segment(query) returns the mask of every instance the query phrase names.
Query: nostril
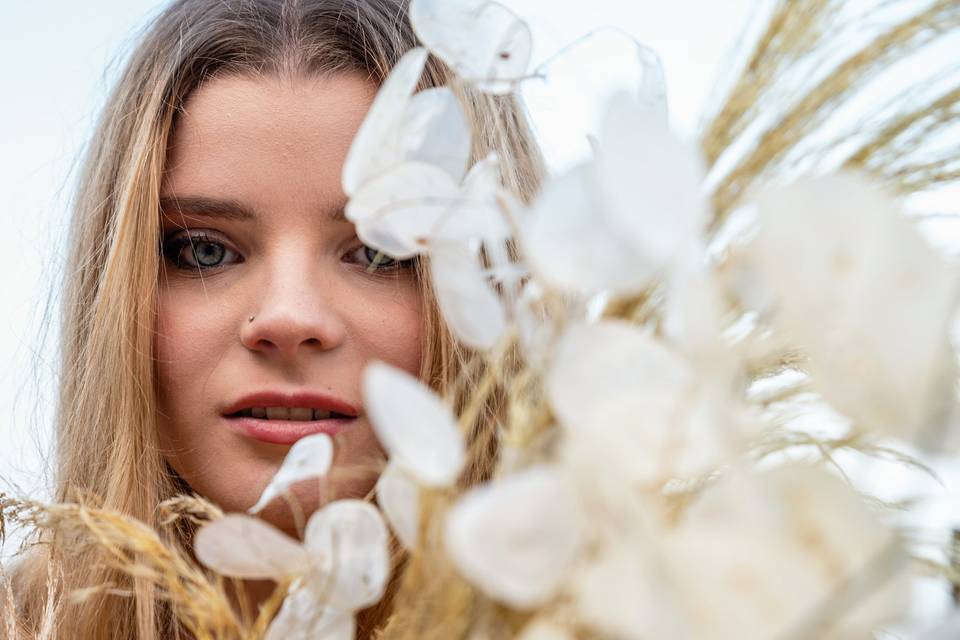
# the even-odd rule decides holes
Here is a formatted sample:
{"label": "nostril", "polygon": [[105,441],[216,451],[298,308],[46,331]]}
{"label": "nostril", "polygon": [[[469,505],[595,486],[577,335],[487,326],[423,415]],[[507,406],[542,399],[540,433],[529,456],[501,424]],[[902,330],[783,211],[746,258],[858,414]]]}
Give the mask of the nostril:
{"label": "nostril", "polygon": [[247,349],[264,353],[276,352],[292,356],[299,348],[311,353],[332,349],[342,342],[346,333],[340,318],[323,310],[323,315],[315,314],[305,317],[296,309],[286,308],[282,310],[274,309],[272,313],[260,312],[253,323],[242,323],[240,333],[240,340]]}

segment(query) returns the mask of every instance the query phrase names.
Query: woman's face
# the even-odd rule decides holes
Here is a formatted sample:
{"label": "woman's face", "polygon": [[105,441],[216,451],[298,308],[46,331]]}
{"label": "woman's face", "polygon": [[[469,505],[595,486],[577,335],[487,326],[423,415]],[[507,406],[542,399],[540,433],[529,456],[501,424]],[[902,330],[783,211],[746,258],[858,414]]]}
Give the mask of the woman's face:
{"label": "woman's face", "polygon": [[[159,385],[159,433],[164,456],[193,489],[230,511],[245,510],[255,503],[296,439],[320,431],[332,434],[337,453],[325,497],[363,496],[372,486],[377,474],[370,469],[382,455],[361,405],[361,377],[365,364],[377,358],[416,374],[420,365],[422,326],[419,291],[411,264],[380,258],[357,239],[353,225],[342,217],[346,199],[339,180],[346,153],[377,89],[361,76],[339,75],[333,77],[301,79],[222,77],[211,80],[189,98],[173,132],[161,192],[163,251],[155,348]],[[281,499],[264,512],[265,518],[292,530],[292,514]],[[297,486],[297,497],[308,514],[322,499],[312,483]]]}

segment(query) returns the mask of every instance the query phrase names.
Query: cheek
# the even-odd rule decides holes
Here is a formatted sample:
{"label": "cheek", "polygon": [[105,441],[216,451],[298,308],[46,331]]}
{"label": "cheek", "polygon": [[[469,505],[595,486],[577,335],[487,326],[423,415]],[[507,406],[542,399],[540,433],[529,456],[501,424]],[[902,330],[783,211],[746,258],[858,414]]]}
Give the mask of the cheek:
{"label": "cheek", "polygon": [[[223,366],[231,342],[236,341],[239,330],[231,312],[231,301],[208,286],[206,291],[173,285],[162,289],[158,300],[154,344],[155,369],[157,377],[158,412],[156,422],[158,439],[162,455],[171,466],[194,490],[231,510],[243,509],[252,504],[250,496],[232,491],[230,482],[218,480],[217,470],[236,477],[238,453],[224,430],[211,428],[211,413],[217,397],[218,367]],[[269,478],[274,470],[271,460],[266,471],[249,464],[246,472],[260,482],[262,478]]]}
{"label": "cheek", "polygon": [[366,360],[378,359],[405,370],[414,375],[419,373],[424,338],[423,315],[418,292],[412,291],[401,300],[393,300],[388,303],[382,303],[373,314],[373,308],[368,308],[361,318],[355,322],[356,337],[366,345]]}
{"label": "cheek", "polygon": [[205,382],[220,359],[229,340],[228,329],[230,314],[229,303],[219,299],[216,306],[203,296],[197,296],[185,291],[167,290],[161,292],[158,302],[157,320],[155,330],[154,349],[160,405],[162,410],[169,415],[178,415],[199,400]]}

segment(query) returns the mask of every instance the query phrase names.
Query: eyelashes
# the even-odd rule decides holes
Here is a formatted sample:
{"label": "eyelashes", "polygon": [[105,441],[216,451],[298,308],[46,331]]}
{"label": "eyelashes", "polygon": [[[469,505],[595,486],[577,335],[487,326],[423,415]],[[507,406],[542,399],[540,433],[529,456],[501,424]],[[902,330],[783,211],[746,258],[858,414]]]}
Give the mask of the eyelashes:
{"label": "eyelashes", "polygon": [[366,268],[366,270],[374,272],[386,272],[397,271],[411,268],[415,265],[416,259],[398,260],[394,259],[367,245],[362,244],[347,254],[349,255],[356,255],[362,258],[357,262]]}
{"label": "eyelashes", "polygon": [[[243,256],[224,239],[206,230],[185,230],[179,229],[165,234],[161,240],[160,253],[173,266],[184,271],[207,272],[218,270],[231,265],[244,262]],[[417,259],[396,260],[365,244],[359,244],[347,251],[341,259],[345,262],[355,265],[371,275],[384,275],[412,269],[416,265]]]}
{"label": "eyelashes", "polygon": [[165,235],[162,241],[161,250],[164,257],[174,266],[181,269],[197,271],[204,271],[221,268],[227,265],[242,262],[242,256],[221,239],[211,236],[205,231],[192,232],[184,230],[179,230]]}

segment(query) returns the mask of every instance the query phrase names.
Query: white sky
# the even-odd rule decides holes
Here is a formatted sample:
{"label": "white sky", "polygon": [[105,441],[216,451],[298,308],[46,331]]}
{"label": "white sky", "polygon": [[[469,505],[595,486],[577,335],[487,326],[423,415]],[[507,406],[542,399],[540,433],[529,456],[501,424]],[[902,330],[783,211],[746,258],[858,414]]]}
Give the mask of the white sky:
{"label": "white sky", "polygon": [[[83,141],[90,135],[92,112],[103,94],[102,75],[108,61],[132,25],[148,10],[148,3],[128,1],[79,3],[55,0],[41,3],[7,2],[0,5],[0,57],[3,61],[4,95],[0,105],[0,190],[4,195],[2,222],[7,245],[0,253],[0,268],[4,305],[0,320],[0,411],[0,474],[32,495],[42,489],[40,448],[46,441],[50,414],[53,366],[51,349],[44,347],[39,335],[50,323],[42,321],[52,286],[60,276],[62,239],[67,217],[65,204],[71,188],[70,173]],[[56,342],[53,335],[45,343]]]}
{"label": "white sky", "polygon": [[[0,451],[0,476],[38,497],[44,488],[42,451],[46,446],[54,386],[53,335],[49,320],[56,319],[56,308],[46,309],[62,269],[62,252],[68,200],[72,191],[74,165],[117,66],[115,60],[129,43],[135,28],[163,4],[146,0],[45,0],[41,2],[8,2],[0,3],[0,49],[5,87],[0,104],[0,185],[4,206],[0,218],[7,245],[0,253],[0,269],[4,307],[0,317]],[[742,29],[751,0],[592,0],[586,3],[555,0],[508,0],[509,4],[532,23],[536,40],[535,60],[541,60],[578,36],[603,25],[616,25],[658,51],[664,63],[673,126],[684,135],[692,136],[718,70]],[[545,150],[554,167],[562,167],[586,149],[585,137],[591,128],[602,97],[617,87],[628,87],[637,77],[626,40],[610,35],[577,49],[564,62],[552,67],[550,83],[533,83],[524,89],[538,130],[549,143]],[[0,480],[0,490],[10,488]]]}

